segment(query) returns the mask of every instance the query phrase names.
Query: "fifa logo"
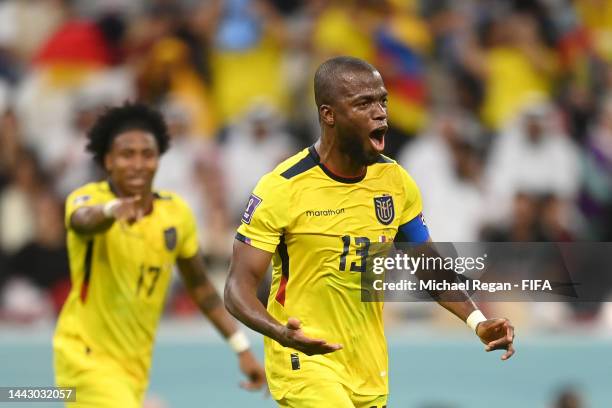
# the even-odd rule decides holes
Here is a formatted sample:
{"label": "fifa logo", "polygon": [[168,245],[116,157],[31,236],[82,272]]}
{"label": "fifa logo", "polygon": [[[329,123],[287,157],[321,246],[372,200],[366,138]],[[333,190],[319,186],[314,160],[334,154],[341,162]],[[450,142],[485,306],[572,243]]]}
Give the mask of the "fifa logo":
{"label": "fifa logo", "polygon": [[391,195],[384,195],[380,196],[374,197],[374,201],[375,209],[376,216],[379,222],[384,225],[389,225],[393,221],[395,213],[394,212],[394,205],[393,200]]}

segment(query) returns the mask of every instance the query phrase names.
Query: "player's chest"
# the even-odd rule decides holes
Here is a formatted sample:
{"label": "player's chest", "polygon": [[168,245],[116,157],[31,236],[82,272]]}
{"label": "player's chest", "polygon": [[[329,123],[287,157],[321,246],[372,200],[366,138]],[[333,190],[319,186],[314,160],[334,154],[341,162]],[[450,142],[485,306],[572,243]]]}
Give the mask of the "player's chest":
{"label": "player's chest", "polygon": [[122,223],[116,223],[109,232],[105,243],[107,259],[113,278],[107,281],[115,287],[116,299],[130,303],[135,301],[144,305],[154,304],[159,306],[163,301],[171,276],[176,254],[180,231],[177,227],[169,223],[154,222],[145,218],[137,223],[130,225]]}
{"label": "player's chest", "polygon": [[294,235],[352,236],[364,236],[371,240],[388,240],[393,238],[397,231],[404,198],[400,190],[392,188],[383,188],[372,186],[332,186],[325,188],[306,188],[300,191],[299,195],[293,201],[290,209],[292,221],[287,229],[287,233]]}
{"label": "player's chest", "polygon": [[164,222],[151,218],[146,217],[138,222],[130,225],[123,222],[115,224],[109,234],[107,244],[111,252],[127,261],[141,263],[146,260],[148,263],[163,264],[174,263],[181,232],[179,228],[171,222]]}

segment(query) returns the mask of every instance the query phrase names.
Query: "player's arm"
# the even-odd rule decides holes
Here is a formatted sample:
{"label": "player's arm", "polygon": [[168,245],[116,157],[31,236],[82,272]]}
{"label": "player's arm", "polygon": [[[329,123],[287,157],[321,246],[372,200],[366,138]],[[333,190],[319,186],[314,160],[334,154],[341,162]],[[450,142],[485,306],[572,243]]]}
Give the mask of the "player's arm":
{"label": "player's arm", "polygon": [[308,355],[329,353],[341,349],[339,344],[330,344],[321,339],[313,339],[306,336],[300,326],[300,321],[296,318],[289,318],[287,324],[283,325],[270,315],[256,296],[256,291],[270,264],[272,253],[254,247],[235,239],[229,274],[225,287],[225,304],[229,312],[246,325],[252,329],[276,341],[286,347],[291,347]]}
{"label": "player's arm", "polygon": [[82,234],[93,234],[102,232],[111,227],[116,220],[124,220],[129,222],[133,222],[141,218],[144,213],[140,197],[127,197],[115,199],[103,204],[98,205],[82,206],[75,210],[70,217],[70,227],[75,231]]}
{"label": "player's arm", "polygon": [[[464,291],[453,292],[452,299],[446,299],[438,293],[430,293],[437,301],[440,305],[458,317],[471,327],[486,346],[485,349],[487,352],[500,349],[506,350],[501,359],[506,360],[512,356],[515,352],[513,344],[514,336],[514,328],[508,319],[504,318],[498,318],[486,319],[477,306],[470,297],[468,293]],[[454,271],[449,270],[441,272],[445,275],[441,277],[437,272],[435,279],[440,279],[452,281],[458,281],[458,274]],[[425,251],[429,253],[427,256],[440,257],[430,237],[424,245]],[[428,279],[424,276],[419,276],[419,270],[416,275],[421,279]]]}
{"label": "player's arm", "polygon": [[238,329],[236,322],[226,311],[220,296],[207,275],[201,254],[199,250],[192,258],[177,258],[177,264],[185,285],[190,295],[201,311],[213,324],[238,354],[241,370],[251,381],[240,384],[247,389],[260,389],[265,383],[265,375],[264,371],[251,352],[246,337]]}
{"label": "player's arm", "polygon": [[[459,293],[455,291],[450,295],[431,290],[429,294],[442,306],[468,324],[475,332],[486,346],[484,350],[489,351],[505,348],[506,352],[501,357],[504,361],[514,354],[513,342],[514,338],[514,329],[507,318],[486,319],[465,291]],[[399,176],[404,186],[405,200],[400,224],[395,241],[412,243],[420,246],[417,250],[429,257],[441,257],[434,246],[422,214],[422,202],[420,192],[417,185],[407,172],[400,167]],[[459,281],[458,275],[454,270],[430,271],[415,271],[418,278],[422,280],[438,279],[436,280]]]}
{"label": "player's arm", "polygon": [[[500,349],[506,350],[501,359],[506,360],[512,356],[515,352],[513,344],[514,336],[514,329],[509,320],[505,318],[486,319],[466,291],[454,291],[450,294],[432,290],[427,292],[443,307],[468,324],[475,332],[484,344],[487,352]],[[400,227],[397,239],[401,241],[420,244],[417,248],[417,253],[422,254],[429,258],[441,257],[434,245],[428,230],[423,221],[421,214]],[[420,280],[428,280],[432,279],[451,282],[459,281],[459,275],[453,270],[445,269],[437,271],[418,269],[415,273]]]}

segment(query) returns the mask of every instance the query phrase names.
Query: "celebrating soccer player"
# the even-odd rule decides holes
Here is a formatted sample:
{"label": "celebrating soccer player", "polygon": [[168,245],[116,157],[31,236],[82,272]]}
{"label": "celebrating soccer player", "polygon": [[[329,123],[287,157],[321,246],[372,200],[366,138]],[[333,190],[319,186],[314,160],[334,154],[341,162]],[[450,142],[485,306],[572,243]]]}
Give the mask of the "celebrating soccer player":
{"label": "celebrating soccer player", "polygon": [[225,309],[217,292],[207,277],[198,244],[196,225],[190,209],[175,193],[152,190],[152,184],[160,156],[168,148],[169,138],[164,120],[158,112],[139,104],[127,104],[109,110],[100,117],[89,133],[88,150],[108,174],[107,181],[87,184],[70,194],[66,203],[66,218],[72,289],[60,315],[54,338],[54,360],[56,380],[58,386],[77,387],[77,400],[75,406],[122,408],[142,407],[147,384],[155,335],[174,264],[178,264],[183,279],[193,299],[237,353],[241,371],[250,379],[242,385],[250,389],[259,389],[265,385],[265,373],[249,349],[248,340]]}
{"label": "celebrating soccer player", "polygon": [[[234,243],[232,262],[225,290],[226,305],[233,315],[250,327],[264,335],[266,371],[271,393],[281,407],[380,407],[386,406],[388,390],[386,341],[384,335],[381,302],[361,302],[361,273],[365,272],[370,243],[398,239],[425,244],[431,240],[423,221],[421,197],[415,182],[398,164],[382,155],[387,127],[387,94],[380,73],[368,63],[351,57],[336,57],[322,64],[315,73],[314,88],[322,135],[317,143],[287,160],[261,179],[250,198]],[[486,350],[505,349],[503,360],[513,355],[513,328],[506,319],[486,319],[467,296],[460,302],[439,302],[469,324],[486,345]],[[272,259],[274,269],[267,311],[256,298],[256,289]]]}

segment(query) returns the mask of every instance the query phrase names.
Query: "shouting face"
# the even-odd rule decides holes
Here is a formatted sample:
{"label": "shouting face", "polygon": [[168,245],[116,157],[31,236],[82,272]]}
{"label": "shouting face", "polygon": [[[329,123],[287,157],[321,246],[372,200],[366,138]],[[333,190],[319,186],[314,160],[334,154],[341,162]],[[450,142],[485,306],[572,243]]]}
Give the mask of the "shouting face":
{"label": "shouting face", "polygon": [[381,75],[376,71],[360,70],[341,74],[336,87],[337,92],[330,107],[332,123],[339,148],[343,153],[350,155],[352,159],[361,164],[368,165],[376,162],[385,145],[384,138],[388,128],[387,121],[387,93]]}

